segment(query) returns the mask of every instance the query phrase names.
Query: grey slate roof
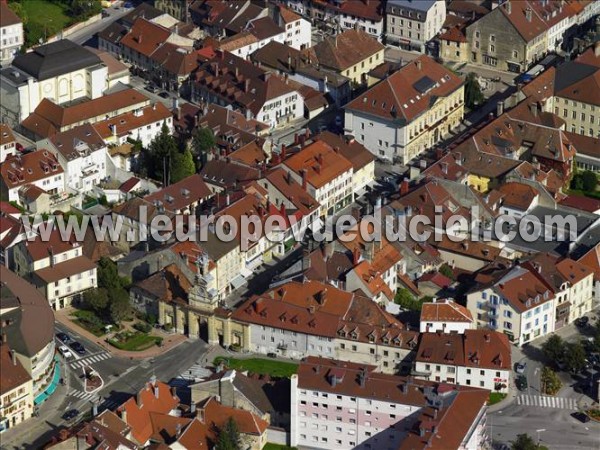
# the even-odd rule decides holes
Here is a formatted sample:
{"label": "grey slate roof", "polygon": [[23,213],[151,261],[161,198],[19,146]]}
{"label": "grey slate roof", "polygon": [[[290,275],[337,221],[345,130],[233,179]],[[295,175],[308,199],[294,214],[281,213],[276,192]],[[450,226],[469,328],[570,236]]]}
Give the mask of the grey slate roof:
{"label": "grey slate roof", "polygon": [[45,80],[59,75],[69,73],[84,68],[102,64],[102,60],[96,55],[83,47],[68,40],[63,39],[59,41],[38,47],[31,52],[19,55],[13,61],[12,65],[39,80]]}
{"label": "grey slate roof", "polygon": [[387,0],[386,10],[390,11],[390,7],[403,8],[425,12],[427,12],[436,2],[436,0]]}

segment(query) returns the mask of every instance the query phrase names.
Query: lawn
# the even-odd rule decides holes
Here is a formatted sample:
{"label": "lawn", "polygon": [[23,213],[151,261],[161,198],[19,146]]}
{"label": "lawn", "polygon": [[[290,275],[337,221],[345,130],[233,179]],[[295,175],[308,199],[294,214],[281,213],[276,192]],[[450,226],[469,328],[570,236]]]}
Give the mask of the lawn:
{"label": "lawn", "polygon": [[489,396],[488,405],[493,405],[500,402],[501,401],[505,398],[506,398],[506,394],[497,392],[491,392]]}
{"label": "lawn", "polygon": [[163,338],[149,335],[150,334],[139,332],[122,332],[124,333],[119,333],[113,338],[107,340],[109,344],[121,350],[130,351],[143,351],[155,345],[161,345]]}
{"label": "lawn", "polygon": [[93,334],[98,337],[104,336],[105,332],[105,325],[101,319],[93,312],[88,310],[75,310],[71,315],[75,318],[74,321],[76,323],[80,326]]}
{"label": "lawn", "polygon": [[278,444],[271,443],[267,443],[263,448],[263,450],[297,450],[296,447],[292,447]]}
{"label": "lawn", "polygon": [[221,357],[217,357],[214,361],[214,365],[216,366],[222,361],[224,361],[226,366],[231,369],[261,374],[267,374],[274,377],[290,378],[292,375],[297,373],[298,368],[298,364],[268,359],[257,358],[241,359]]}
{"label": "lawn", "polygon": [[23,0],[22,5],[28,19],[25,32],[27,44],[38,44],[40,38],[44,40],[65,28],[72,23],[73,19],[69,17],[67,7],[62,3],[58,3],[47,0]]}

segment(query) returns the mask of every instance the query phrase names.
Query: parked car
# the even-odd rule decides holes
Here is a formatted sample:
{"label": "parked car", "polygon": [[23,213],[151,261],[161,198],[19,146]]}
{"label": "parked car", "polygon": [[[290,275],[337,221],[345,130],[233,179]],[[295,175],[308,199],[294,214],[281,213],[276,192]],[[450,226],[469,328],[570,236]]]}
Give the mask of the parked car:
{"label": "parked car", "polygon": [[589,317],[585,316],[583,316],[575,320],[575,325],[578,327],[586,327],[589,322]]}
{"label": "parked car", "polygon": [[528,384],[527,379],[524,375],[520,375],[516,378],[515,383],[516,385],[518,390],[523,391],[527,389],[528,388]]}
{"label": "parked car", "polygon": [[22,152],[25,150],[24,146],[21,144],[17,142],[16,145],[16,147],[17,151]]}
{"label": "parked car", "polygon": [[571,414],[571,416],[583,423],[586,423],[590,421],[590,417],[586,414],[582,412],[575,412]]}
{"label": "parked car", "polygon": [[71,340],[70,336],[68,334],[61,332],[60,332],[56,334],[56,336],[61,342],[65,343],[69,343]]}
{"label": "parked car", "polygon": [[163,91],[158,94],[161,98],[165,98],[166,99],[170,97],[170,94],[168,92],[164,91]]}
{"label": "parked car", "polygon": [[76,409],[71,409],[64,413],[62,417],[64,420],[69,421],[75,418],[79,415],[79,411]]}
{"label": "parked car", "polygon": [[277,354],[273,352],[269,352],[271,353],[267,353],[267,356],[271,358],[276,358],[277,356]]}
{"label": "parked car", "polygon": [[64,358],[69,359],[73,358],[74,356],[67,346],[63,345],[58,348],[59,353],[64,357]]}
{"label": "parked car", "polygon": [[524,374],[524,373],[526,369],[526,363],[524,362],[517,362],[515,366],[515,372],[518,374]]}
{"label": "parked car", "polygon": [[158,89],[155,85],[149,84],[145,86],[144,89],[152,93],[156,93],[158,90]]}
{"label": "parked car", "polygon": [[85,347],[80,343],[76,341],[74,341],[69,344],[69,345],[75,352],[81,355],[85,354],[86,352]]}

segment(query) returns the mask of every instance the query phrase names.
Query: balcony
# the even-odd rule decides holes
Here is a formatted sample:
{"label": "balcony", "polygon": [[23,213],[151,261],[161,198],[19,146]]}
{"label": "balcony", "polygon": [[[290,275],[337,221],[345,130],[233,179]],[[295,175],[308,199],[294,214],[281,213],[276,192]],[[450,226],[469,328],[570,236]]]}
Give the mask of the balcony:
{"label": "balcony", "polygon": [[488,313],[490,317],[494,317],[494,318],[499,316],[498,310],[496,309],[497,308],[491,307]]}

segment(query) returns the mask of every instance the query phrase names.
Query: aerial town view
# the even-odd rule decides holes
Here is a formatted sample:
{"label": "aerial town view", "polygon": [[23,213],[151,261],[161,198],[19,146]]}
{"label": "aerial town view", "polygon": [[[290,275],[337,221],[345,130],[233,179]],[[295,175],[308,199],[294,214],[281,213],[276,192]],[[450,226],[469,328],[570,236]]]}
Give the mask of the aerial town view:
{"label": "aerial town view", "polygon": [[42,449],[75,450],[600,450],[600,0],[0,0],[0,450]]}

